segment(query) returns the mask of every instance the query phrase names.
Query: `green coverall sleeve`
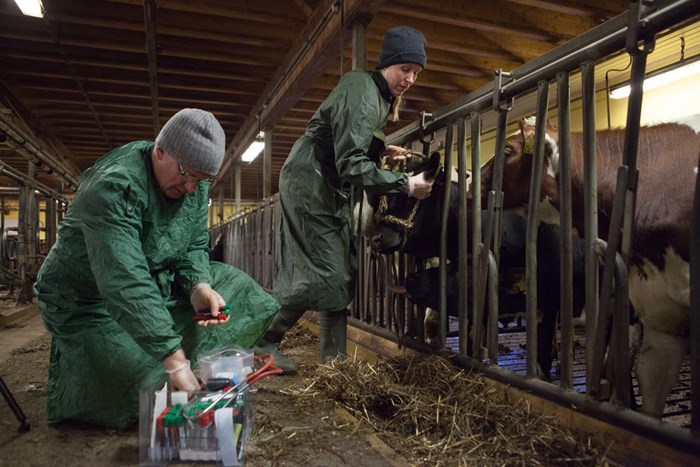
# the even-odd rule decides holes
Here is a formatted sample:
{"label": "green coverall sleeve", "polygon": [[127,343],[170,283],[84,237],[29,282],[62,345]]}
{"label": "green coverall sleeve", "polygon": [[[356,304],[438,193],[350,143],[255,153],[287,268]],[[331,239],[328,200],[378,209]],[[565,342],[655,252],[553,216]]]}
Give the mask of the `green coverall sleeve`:
{"label": "green coverall sleeve", "polygon": [[[379,103],[374,98],[376,93],[365,90],[364,92],[349,86],[333,103],[331,107],[331,122],[336,160],[336,167],[341,178],[346,180],[353,185],[362,187],[367,191],[374,194],[395,193],[402,193],[406,191],[408,178],[406,174],[380,169],[369,157],[367,153],[375,130],[379,129],[384,120]],[[370,82],[370,86],[374,86],[374,82]]]}
{"label": "green coverall sleeve", "polygon": [[82,228],[90,264],[99,292],[112,316],[133,338],[145,351],[159,361],[178,349],[182,339],[173,329],[173,321],[159,290],[149,271],[147,260],[141,246],[140,237],[142,230],[141,220],[146,200],[137,198],[126,180],[119,180],[116,174],[94,185],[89,196],[83,196],[89,201],[71,208],[82,209]]}
{"label": "green coverall sleeve", "polygon": [[200,182],[201,187],[198,188],[204,192],[203,200],[199,204],[198,219],[195,226],[193,226],[194,232],[186,253],[178,262],[175,280],[188,293],[195,284],[202,283],[212,284],[212,278],[209,263],[209,233],[207,229],[208,203],[210,185],[208,182]]}

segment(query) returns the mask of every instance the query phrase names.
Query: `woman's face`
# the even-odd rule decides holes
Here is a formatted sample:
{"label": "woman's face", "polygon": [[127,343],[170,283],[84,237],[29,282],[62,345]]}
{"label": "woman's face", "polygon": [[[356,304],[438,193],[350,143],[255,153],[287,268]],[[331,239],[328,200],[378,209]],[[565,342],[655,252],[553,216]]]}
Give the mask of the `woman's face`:
{"label": "woman's face", "polygon": [[422,69],[421,65],[410,63],[402,63],[400,64],[394,64],[380,70],[383,76],[387,82],[390,90],[395,97],[399,97],[406,91],[407,91],[416,80],[418,75]]}

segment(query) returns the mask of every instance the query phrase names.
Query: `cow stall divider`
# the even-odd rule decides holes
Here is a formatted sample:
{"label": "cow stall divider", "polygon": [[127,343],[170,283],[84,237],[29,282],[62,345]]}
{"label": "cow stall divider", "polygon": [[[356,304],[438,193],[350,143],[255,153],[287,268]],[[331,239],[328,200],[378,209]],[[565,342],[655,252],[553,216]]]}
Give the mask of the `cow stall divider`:
{"label": "cow stall divider", "polygon": [[[457,153],[459,215],[459,311],[456,348],[446,346],[453,335],[448,329],[446,286],[446,207],[443,216],[440,253],[440,322],[438,342],[427,343],[423,325],[424,309],[408,301],[400,289],[406,274],[425,268],[422,262],[399,252],[382,258],[373,252],[366,238],[358,242],[359,264],[358,282],[349,324],[411,348],[427,352],[453,352],[455,361],[466,367],[477,369],[492,378],[686,452],[700,453],[700,285],[700,251],[699,247],[700,196],[696,187],[690,261],[691,287],[691,413],[688,428],[662,423],[633,409],[634,401],[630,394],[631,366],[627,280],[632,212],[635,204],[636,160],[645,57],[657,33],[699,18],[700,4],[697,0],[669,0],[646,3],[633,0],[628,11],[510,72],[496,71],[494,81],[388,136],[387,143],[420,149],[425,154],[444,148],[444,165],[451,168],[454,147]],[[585,189],[585,280],[585,367],[586,395],[573,390],[574,342],[571,241],[561,241],[559,385],[539,380],[537,365],[537,215],[548,109],[556,107],[560,154],[561,238],[572,238],[571,162],[569,152],[571,90],[581,102]],[[534,113],[536,117],[526,253],[526,362],[524,375],[498,366],[498,257],[503,205],[503,166],[510,119]],[[600,60],[622,51],[632,55],[632,92],[628,107],[624,155],[618,174],[618,186],[611,230],[622,235],[609,235],[607,243],[598,238],[596,182],[595,67]],[[225,261],[246,271],[268,289],[272,288],[277,197],[271,197],[252,210],[237,216],[212,229],[212,239],[220,233],[225,240]],[[479,195],[471,201],[471,219],[467,219],[468,205],[466,184],[467,154],[471,150],[471,192],[481,193],[482,136],[485,129],[495,128],[494,183],[486,206],[482,207]],[[613,358],[614,376],[603,377],[606,354]],[[447,169],[444,199],[448,203],[451,171]],[[480,326],[469,326],[482,321],[479,313],[487,313],[484,337]],[[549,90],[556,87],[556,106],[551,106]],[[480,213],[483,208],[488,212],[483,227]],[[604,259],[605,266],[599,278],[598,263]],[[580,89],[571,85],[574,75],[580,82]],[[471,275],[471,297],[466,296]],[[472,238],[466,238],[470,222]],[[473,259],[468,270],[468,255]]]}

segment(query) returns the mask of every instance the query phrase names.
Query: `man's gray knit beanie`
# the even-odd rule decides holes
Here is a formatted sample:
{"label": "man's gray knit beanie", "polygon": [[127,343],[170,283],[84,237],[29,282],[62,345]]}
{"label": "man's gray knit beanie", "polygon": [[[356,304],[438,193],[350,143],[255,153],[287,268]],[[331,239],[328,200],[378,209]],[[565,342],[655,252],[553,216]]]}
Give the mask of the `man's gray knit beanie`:
{"label": "man's gray knit beanie", "polygon": [[424,48],[426,40],[423,34],[419,31],[413,28],[406,26],[399,26],[390,29],[385,33],[378,65],[377,64],[376,69],[382,69],[394,64],[405,63],[415,63],[425,68],[427,61],[427,57]]}
{"label": "man's gray knit beanie", "polygon": [[191,108],[185,108],[173,115],[160,130],[155,142],[160,148],[182,165],[216,177],[222,164],[225,152],[225,134],[220,124],[213,114],[203,110]]}

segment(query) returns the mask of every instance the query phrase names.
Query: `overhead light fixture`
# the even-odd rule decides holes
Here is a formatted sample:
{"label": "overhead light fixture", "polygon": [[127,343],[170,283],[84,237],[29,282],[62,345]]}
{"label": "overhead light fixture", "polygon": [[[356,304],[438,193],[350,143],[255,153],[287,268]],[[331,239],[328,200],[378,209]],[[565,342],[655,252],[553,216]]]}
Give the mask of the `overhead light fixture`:
{"label": "overhead light fixture", "polygon": [[36,17],[41,18],[44,16],[44,9],[41,0],[15,0],[16,4],[17,4],[24,15]]}
{"label": "overhead light fixture", "polygon": [[251,162],[258,157],[263,150],[265,145],[264,142],[264,132],[260,131],[253,142],[249,146],[245,151],[241,157],[241,160],[245,162]]}
{"label": "overhead light fixture", "polygon": [[[700,54],[688,59],[679,61],[650,73],[645,78],[642,90],[647,91],[700,73]],[[613,87],[609,94],[612,99],[621,99],[629,96],[631,89],[630,83],[620,87]]]}

